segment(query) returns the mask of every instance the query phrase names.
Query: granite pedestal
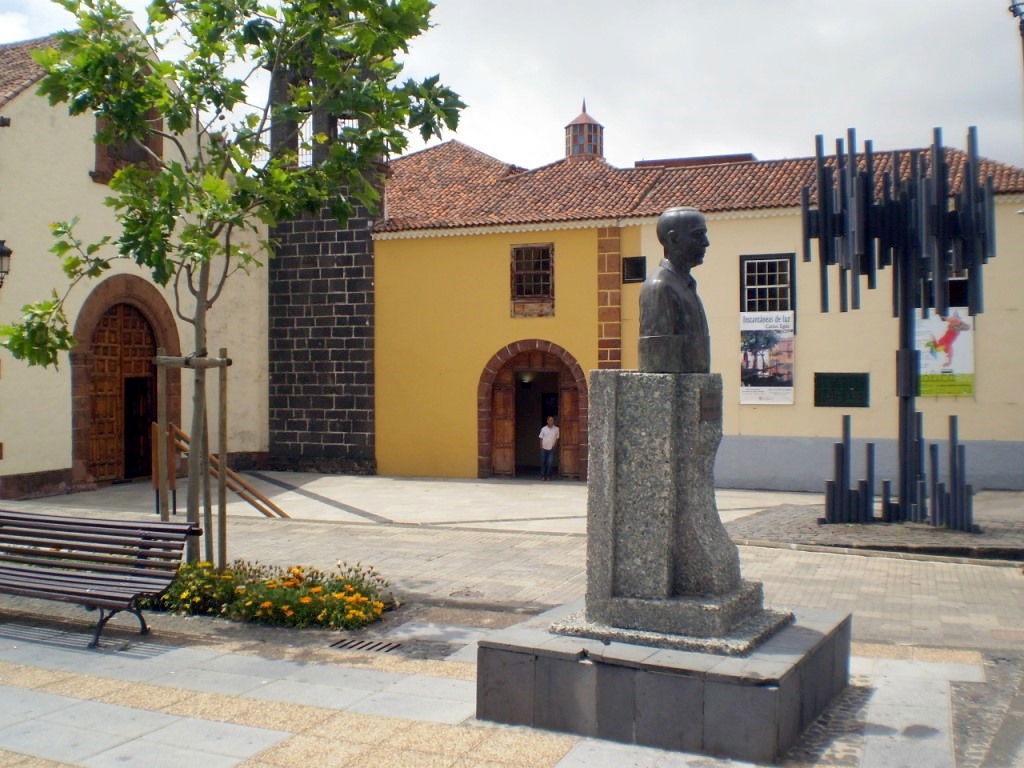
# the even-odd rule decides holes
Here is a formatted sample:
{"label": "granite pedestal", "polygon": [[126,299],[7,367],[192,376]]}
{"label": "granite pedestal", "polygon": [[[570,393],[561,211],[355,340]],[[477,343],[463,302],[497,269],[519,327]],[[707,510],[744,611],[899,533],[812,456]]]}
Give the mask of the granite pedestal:
{"label": "granite pedestal", "polygon": [[823,612],[799,611],[793,622],[770,637],[745,658],[663,649],[642,645],[600,641],[554,634],[541,628],[503,630],[478,642],[477,717],[483,720],[535,727],[647,746],[761,762],[777,762],[849,681],[850,616]]}
{"label": "granite pedestal", "polygon": [[[718,374],[665,374],[628,371],[593,371],[591,381],[586,622],[591,625],[700,637],[720,637],[764,611],[761,585],[741,580],[738,552],[721,523],[714,500],[713,463],[721,439],[722,383]],[[777,625],[784,624],[788,617],[779,615]]]}

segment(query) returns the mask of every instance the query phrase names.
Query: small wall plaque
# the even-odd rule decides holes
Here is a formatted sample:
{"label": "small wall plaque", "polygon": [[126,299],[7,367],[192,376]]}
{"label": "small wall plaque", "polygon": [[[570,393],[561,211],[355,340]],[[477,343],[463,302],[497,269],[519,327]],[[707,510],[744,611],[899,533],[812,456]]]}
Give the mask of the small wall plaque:
{"label": "small wall plaque", "polygon": [[722,395],[720,390],[702,390],[700,402],[700,417],[701,421],[712,421],[721,420],[722,414]]}

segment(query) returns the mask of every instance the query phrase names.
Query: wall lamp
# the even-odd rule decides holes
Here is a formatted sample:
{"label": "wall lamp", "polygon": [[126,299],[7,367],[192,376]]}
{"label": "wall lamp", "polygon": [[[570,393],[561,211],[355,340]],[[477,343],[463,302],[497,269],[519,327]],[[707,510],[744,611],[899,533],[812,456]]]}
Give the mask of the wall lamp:
{"label": "wall lamp", "polygon": [[10,270],[10,263],[13,251],[7,247],[4,240],[0,240],[0,286],[2,286],[5,279]]}

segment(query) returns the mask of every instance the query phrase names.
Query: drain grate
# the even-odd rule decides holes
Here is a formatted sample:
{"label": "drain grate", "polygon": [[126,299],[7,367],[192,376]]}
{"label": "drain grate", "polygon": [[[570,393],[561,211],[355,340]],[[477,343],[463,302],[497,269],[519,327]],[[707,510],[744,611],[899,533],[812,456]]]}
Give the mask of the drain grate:
{"label": "drain grate", "polygon": [[388,653],[402,646],[402,644],[398,642],[377,641],[369,640],[347,639],[343,639],[331,644],[329,647],[346,650],[354,650],[383,653]]}

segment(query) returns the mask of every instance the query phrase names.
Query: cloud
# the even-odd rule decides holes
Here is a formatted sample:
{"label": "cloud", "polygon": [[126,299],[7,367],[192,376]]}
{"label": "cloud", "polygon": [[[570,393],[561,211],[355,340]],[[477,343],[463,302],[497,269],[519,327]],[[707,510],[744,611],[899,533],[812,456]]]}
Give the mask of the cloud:
{"label": "cloud", "polygon": [[[409,76],[423,77],[438,73],[469,103],[456,138],[503,160],[533,167],[558,159],[564,152],[563,126],[576,115],[585,96],[590,113],[606,126],[606,156],[615,165],[630,165],[637,159],[750,151],[762,158],[811,155],[814,135],[822,132],[830,143],[852,126],[882,150],[928,145],[933,126],[943,126],[948,143],[962,147],[967,126],[978,125],[983,155],[1024,166],[1021,38],[1004,2],[969,0],[861,0],[845,3],[822,0],[647,0],[629,4],[607,0],[436,0],[434,28],[413,43],[405,62]],[[66,25],[69,17],[58,6],[38,0],[0,0],[0,41],[40,36]],[[130,0],[130,7],[141,8],[144,0]],[[414,138],[411,150],[423,146]]]}

